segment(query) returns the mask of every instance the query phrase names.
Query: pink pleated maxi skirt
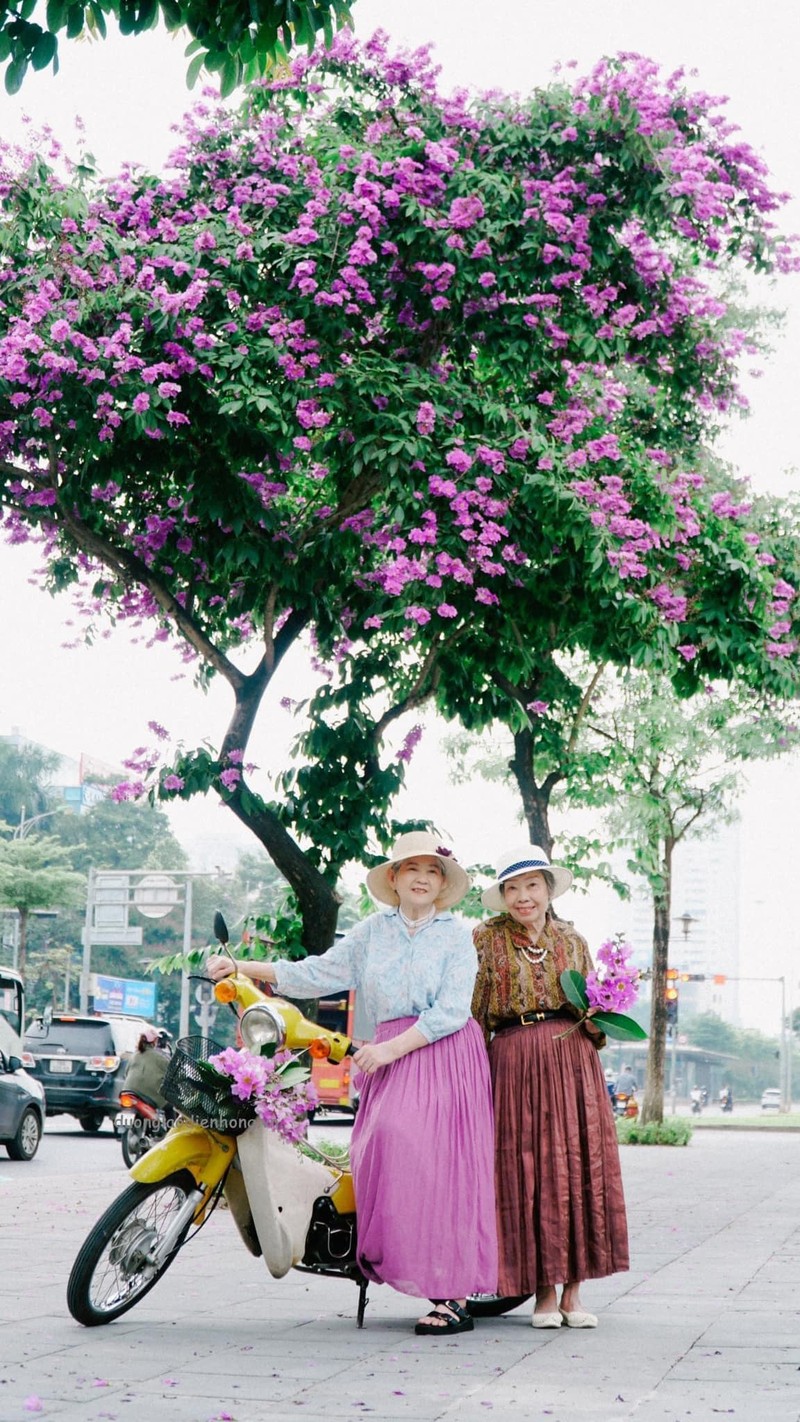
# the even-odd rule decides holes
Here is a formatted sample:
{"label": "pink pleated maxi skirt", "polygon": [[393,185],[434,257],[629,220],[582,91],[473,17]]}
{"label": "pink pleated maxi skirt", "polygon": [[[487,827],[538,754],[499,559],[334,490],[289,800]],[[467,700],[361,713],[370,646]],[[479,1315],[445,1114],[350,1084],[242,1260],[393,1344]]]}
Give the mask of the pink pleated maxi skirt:
{"label": "pink pleated maxi skirt", "polygon": [[500,1240],[499,1292],[506,1296],[534,1293],[537,1287],[606,1276],[629,1268],[627,1225],[615,1125],[597,1049],[579,1028],[566,1035],[567,1021],[552,1020],[502,1031],[491,1040],[490,1050],[496,1128],[498,1225]]}
{"label": "pink pleated maxi skirt", "polygon": [[[351,1139],[351,1157],[357,1206],[359,1266],[371,1281],[387,1283],[402,1293],[431,1299],[460,1298],[474,1292],[495,1292],[498,1272],[494,1178],[494,1135],[488,1059],[480,1029],[472,1018],[463,1028],[360,1079],[361,1100]],[[374,1041],[384,1041],[415,1025],[416,1018],[406,1017],[379,1024]]]}

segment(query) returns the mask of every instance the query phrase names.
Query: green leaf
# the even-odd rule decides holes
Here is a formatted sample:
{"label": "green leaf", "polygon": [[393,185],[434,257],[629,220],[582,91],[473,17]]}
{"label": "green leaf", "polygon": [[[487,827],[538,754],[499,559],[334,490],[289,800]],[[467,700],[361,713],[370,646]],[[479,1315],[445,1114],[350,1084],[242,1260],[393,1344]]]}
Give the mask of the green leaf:
{"label": "green leaf", "polygon": [[84,8],[82,3],[73,3],[69,8],[67,12],[67,37],[71,39],[76,37],[82,32],[84,25]]}
{"label": "green leaf", "polygon": [[19,92],[28,66],[27,61],[24,57],[17,59],[10,63],[6,71],[5,78],[5,87],[8,94],[13,95]]}
{"label": "green leaf", "polygon": [[205,58],[205,53],[201,52],[194,55],[188,68],[186,78],[186,83],[188,90],[193,88],[203,67]]}
{"label": "green leaf", "polygon": [[587,1010],[590,1004],[587,997],[585,980],[582,974],[576,970],[570,969],[560,973],[560,984],[569,1003],[583,1011]]}
{"label": "green leaf", "polygon": [[592,1013],[591,1021],[602,1028],[608,1037],[625,1041],[638,1041],[645,1040],[648,1035],[640,1025],[631,1018],[623,1014],[599,1012]]}

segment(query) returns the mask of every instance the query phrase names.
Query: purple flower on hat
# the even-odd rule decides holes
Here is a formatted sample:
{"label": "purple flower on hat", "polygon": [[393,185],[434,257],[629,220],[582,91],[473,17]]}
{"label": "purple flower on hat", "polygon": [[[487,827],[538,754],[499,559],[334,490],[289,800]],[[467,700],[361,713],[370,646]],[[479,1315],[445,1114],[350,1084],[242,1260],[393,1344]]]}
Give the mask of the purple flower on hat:
{"label": "purple flower on hat", "polygon": [[453,852],[448,848],[442,846],[438,846],[435,853],[439,856],[447,858],[452,857]]}

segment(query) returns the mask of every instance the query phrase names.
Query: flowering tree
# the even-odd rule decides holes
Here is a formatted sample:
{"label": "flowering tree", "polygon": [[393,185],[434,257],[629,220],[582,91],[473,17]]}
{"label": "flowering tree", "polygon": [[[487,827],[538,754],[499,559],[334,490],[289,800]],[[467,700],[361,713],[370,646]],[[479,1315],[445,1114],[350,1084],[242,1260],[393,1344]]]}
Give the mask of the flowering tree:
{"label": "flowering tree", "polygon": [[[329,51],[296,60],[285,79],[254,89],[238,115],[209,102],[188,120],[170,172],[162,179],[132,169],[103,186],[55,176],[56,155],[5,153],[0,180],[5,215],[0,252],[0,470],[7,537],[41,539],[51,588],[77,587],[86,615],[149,624],[156,639],[178,634],[203,676],[226,678],[235,708],[218,752],[184,752],[168,767],[143,754],[128,794],[140,793],[150,775],[164,797],[214,787],[261,840],[300,898],[308,947],[331,941],[337,868],[387,832],[386,813],[404,766],[381,749],[388,724],[429,697],[470,726],[537,713],[543,667],[561,650],[663,666],[689,689],[701,676],[748,677],[780,693],[793,684],[796,616],[777,531],[763,527],[733,483],[707,471],[701,447],[738,397],[735,364],[751,339],[722,295],[729,272],[791,268],[795,260],[772,226],[778,203],[759,159],[730,132],[715,101],[636,58],[605,61],[583,80],[557,83],[526,101],[439,94],[428,54],[391,56],[381,35],[362,48],[344,31]],[[290,770],[273,803],[254,794],[244,763],[253,721],[287,651],[302,636],[314,637],[321,681],[306,741],[309,765]]]}

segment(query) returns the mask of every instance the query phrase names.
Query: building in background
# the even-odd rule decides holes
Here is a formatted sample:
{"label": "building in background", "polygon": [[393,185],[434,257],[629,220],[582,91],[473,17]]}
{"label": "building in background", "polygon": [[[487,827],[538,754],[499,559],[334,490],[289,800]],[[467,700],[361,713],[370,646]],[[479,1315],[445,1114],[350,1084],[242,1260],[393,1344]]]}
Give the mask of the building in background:
{"label": "building in background", "polygon": [[57,763],[48,785],[53,794],[61,798],[69,809],[82,814],[108,795],[110,782],[122,780],[123,774],[119,768],[109,765],[82,751],[78,759],[72,758],[28,738],[17,727],[13,727],[10,735],[0,736],[0,742],[19,749],[28,748],[44,752],[57,758]]}
{"label": "building in background", "polygon": [[[704,981],[679,982],[679,1013],[682,1020],[711,1011],[734,1025],[741,1025],[738,978],[740,974],[740,824],[736,821],[722,826],[707,838],[679,843],[673,860],[672,913],[669,960],[671,967],[693,975],[704,975]],[[652,961],[653,914],[652,901],[637,891],[630,905],[630,939],[636,951],[636,961],[643,966]]]}

